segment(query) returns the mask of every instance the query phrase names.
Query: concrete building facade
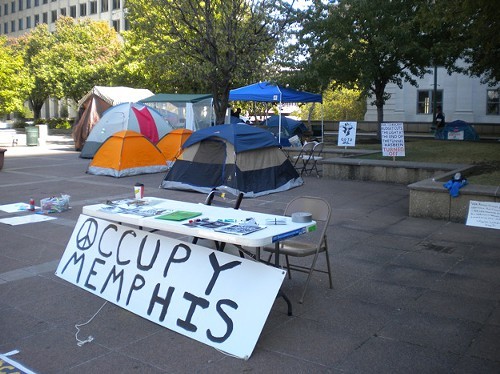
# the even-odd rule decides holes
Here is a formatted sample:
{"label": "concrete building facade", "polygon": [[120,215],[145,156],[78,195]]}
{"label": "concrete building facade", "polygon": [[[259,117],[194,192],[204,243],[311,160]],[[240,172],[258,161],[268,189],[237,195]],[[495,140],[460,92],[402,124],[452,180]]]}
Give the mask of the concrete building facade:
{"label": "concrete building facade", "polygon": [[[436,106],[441,105],[446,117],[446,122],[461,120],[474,124],[500,124],[500,102],[499,98],[500,84],[490,85],[482,83],[480,78],[457,73],[448,74],[445,68],[439,66],[436,70],[432,69],[430,73],[417,80],[418,86],[413,86],[409,83],[405,82],[401,88],[394,84],[389,84],[386,90],[391,96],[384,106],[384,122],[427,123],[432,123],[433,115],[434,93],[436,93]],[[371,103],[374,99],[368,99],[368,104],[365,121],[377,121],[377,108]],[[435,81],[438,85],[434,91]]]}

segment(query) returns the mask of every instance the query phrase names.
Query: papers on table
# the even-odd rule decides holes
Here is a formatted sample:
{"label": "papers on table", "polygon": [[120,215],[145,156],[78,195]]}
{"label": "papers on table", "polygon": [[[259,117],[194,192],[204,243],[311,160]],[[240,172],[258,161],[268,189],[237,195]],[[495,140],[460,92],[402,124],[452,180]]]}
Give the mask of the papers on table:
{"label": "papers on table", "polygon": [[135,215],[143,217],[150,217],[159,215],[168,212],[172,211],[164,208],[154,206],[156,201],[152,200],[122,199],[124,200],[107,201],[105,206],[99,209],[105,212],[117,214],[128,214]]}

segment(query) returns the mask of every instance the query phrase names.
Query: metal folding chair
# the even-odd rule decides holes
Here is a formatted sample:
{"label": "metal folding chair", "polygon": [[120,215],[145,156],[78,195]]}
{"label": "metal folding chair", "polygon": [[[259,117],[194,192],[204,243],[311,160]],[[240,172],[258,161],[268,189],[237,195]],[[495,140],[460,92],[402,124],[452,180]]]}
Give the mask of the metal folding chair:
{"label": "metal folding chair", "polygon": [[318,179],[321,175],[320,176],[320,171],[318,169],[318,161],[322,162],[320,161],[323,159],[322,152],[323,154],[324,142],[320,142],[315,144],[311,153],[304,162],[304,168],[303,172],[307,175],[311,175],[313,171],[315,172]]}
{"label": "metal folding chair", "polygon": [[[331,218],[331,207],[327,200],[318,197],[304,196],[299,196],[290,201],[285,209],[284,215],[289,216],[296,212],[308,212],[312,214],[312,219],[318,223],[318,230],[314,233],[306,235],[302,238],[284,240],[279,245],[278,251],[275,246],[265,246],[264,250],[271,253],[270,262],[272,255],[284,255],[289,278],[292,270],[307,273],[307,279],[300,298],[299,302],[302,303],[313,272],[318,272],[328,274],[329,283],[329,287],[333,288],[332,274],[330,265],[326,232]],[[309,256],[313,257],[309,266],[304,262],[290,263],[289,257],[303,258]],[[325,253],[325,265],[318,266],[317,261],[320,253]],[[308,241],[308,235],[313,235]]]}
{"label": "metal folding chair", "polygon": [[315,143],[313,142],[308,142],[303,145],[298,155],[293,157],[294,163],[293,162],[294,167],[299,174],[301,175],[304,173],[306,164],[313,151]]}

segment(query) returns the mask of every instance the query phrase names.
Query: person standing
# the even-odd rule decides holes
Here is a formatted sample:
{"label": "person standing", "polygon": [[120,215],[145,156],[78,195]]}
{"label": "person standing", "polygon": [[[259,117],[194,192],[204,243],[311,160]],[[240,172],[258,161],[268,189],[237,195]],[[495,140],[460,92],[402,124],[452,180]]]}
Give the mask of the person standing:
{"label": "person standing", "polygon": [[438,139],[444,139],[444,135],[443,131],[445,126],[445,116],[443,112],[442,111],[442,107],[437,105],[437,109],[434,123],[435,133],[435,138]]}

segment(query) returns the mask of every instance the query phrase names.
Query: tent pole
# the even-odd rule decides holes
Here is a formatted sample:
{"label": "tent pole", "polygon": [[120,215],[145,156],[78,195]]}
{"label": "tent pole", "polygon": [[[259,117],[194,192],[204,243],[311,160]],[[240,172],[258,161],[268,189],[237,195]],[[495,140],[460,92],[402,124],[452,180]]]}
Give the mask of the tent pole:
{"label": "tent pole", "polygon": [[321,142],[325,143],[324,142],[324,107],[322,102],[321,111],[321,115],[322,113],[321,120]]}

